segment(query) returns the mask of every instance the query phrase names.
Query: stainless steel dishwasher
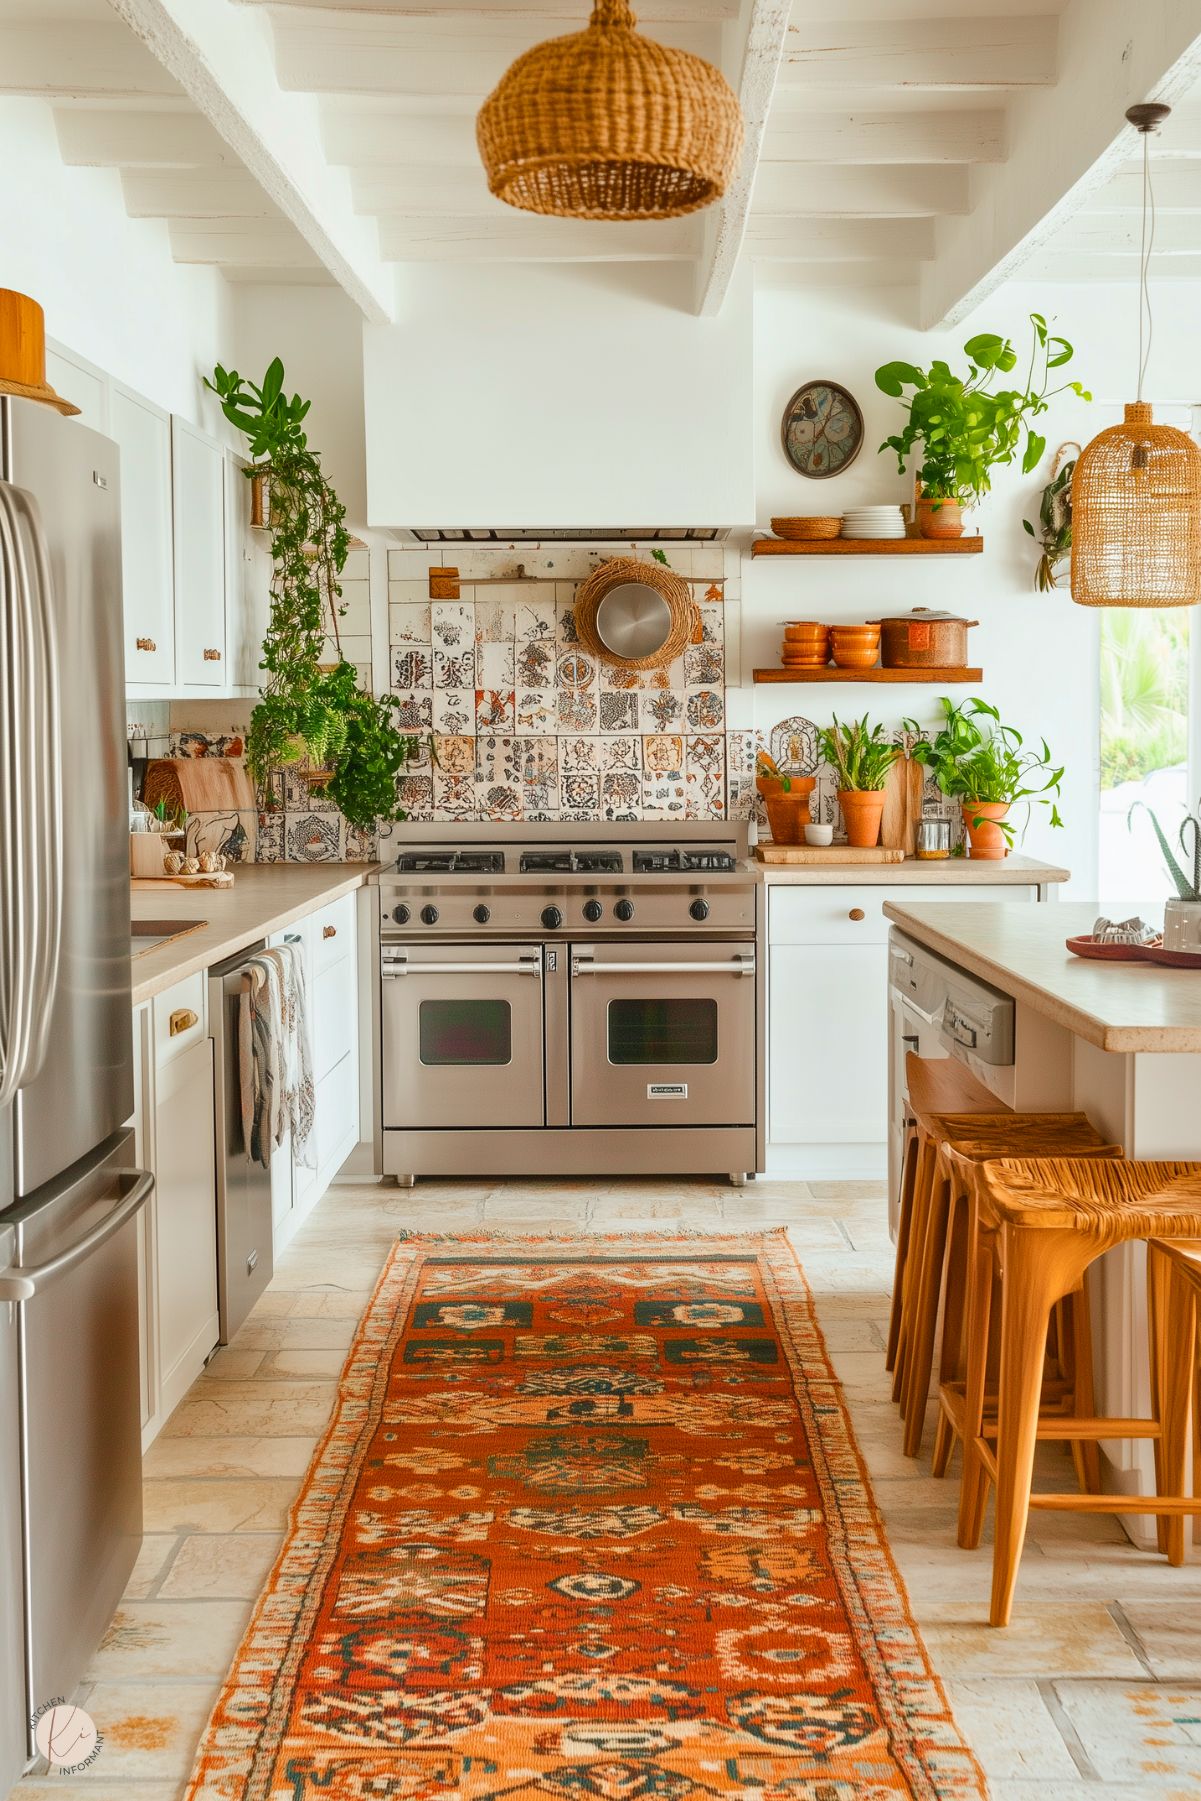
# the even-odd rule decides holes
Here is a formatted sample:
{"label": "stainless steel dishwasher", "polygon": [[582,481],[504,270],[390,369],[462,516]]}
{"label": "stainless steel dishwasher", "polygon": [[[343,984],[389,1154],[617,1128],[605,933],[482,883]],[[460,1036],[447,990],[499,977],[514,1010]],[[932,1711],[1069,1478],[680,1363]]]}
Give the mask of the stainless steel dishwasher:
{"label": "stainless steel dishwasher", "polygon": [[214,1077],[217,1189],[217,1244],[219,1339],[224,1344],[231,1340],[270,1281],[273,1269],[271,1172],[251,1156],[243,1132],[239,1046],[239,1013],[247,976],[247,965],[266,947],[259,943],[209,971],[209,1022],[214,1051]]}

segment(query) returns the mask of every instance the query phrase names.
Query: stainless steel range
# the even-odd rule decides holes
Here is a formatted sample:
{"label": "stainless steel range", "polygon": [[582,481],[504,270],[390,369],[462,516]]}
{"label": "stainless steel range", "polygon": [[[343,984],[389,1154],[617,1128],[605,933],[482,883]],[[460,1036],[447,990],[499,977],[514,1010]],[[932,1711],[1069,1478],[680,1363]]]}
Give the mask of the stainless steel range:
{"label": "stainless steel range", "polygon": [[745,824],[646,824],[402,825],[393,835],[396,864],[379,875],[376,1170],[406,1183],[421,1175],[724,1173],[739,1183],[763,1165],[763,889],[748,855]]}

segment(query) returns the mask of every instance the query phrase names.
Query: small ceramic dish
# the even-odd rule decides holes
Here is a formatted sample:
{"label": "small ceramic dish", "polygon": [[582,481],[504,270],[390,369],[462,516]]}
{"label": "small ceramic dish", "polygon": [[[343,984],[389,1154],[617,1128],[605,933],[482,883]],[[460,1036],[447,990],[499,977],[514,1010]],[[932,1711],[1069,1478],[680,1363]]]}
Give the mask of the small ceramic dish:
{"label": "small ceramic dish", "polygon": [[804,835],[806,844],[815,847],[828,847],[832,844],[834,829],[832,824],[826,823],[810,823],[805,826]]}

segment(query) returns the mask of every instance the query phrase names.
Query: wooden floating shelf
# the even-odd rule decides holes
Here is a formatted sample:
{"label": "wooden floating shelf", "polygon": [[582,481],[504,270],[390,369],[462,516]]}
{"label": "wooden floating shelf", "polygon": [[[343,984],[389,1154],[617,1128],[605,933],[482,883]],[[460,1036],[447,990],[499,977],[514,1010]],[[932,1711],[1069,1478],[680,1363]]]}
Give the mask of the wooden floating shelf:
{"label": "wooden floating shelf", "polygon": [[752,556],[822,556],[875,555],[879,556],[979,554],[983,549],[983,539],[980,535],[955,539],[927,539],[918,537],[889,539],[838,539],[798,541],[774,538],[755,539],[752,544]]}
{"label": "wooden floating shelf", "polygon": [[753,675],[754,683],[881,683],[904,684],[936,683],[945,685],[979,683],[983,678],[983,670],[977,667],[863,668],[828,666],[755,668]]}

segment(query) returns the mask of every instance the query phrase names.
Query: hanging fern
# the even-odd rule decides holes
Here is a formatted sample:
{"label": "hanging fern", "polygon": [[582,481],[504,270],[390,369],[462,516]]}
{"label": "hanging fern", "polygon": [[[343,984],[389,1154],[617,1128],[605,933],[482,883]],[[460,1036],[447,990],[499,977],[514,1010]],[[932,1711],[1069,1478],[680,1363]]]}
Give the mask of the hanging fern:
{"label": "hanging fern", "polygon": [[[247,437],[252,461],[246,477],[262,478],[268,497],[273,566],[269,625],[260,664],[266,678],[251,718],[245,751],[251,777],[268,790],[272,771],[303,760],[333,772],[327,790],[350,823],[368,831],[380,821],[405,817],[396,797],[396,776],[417,752],[418,739],[397,729],[395,696],[376,697],[359,687],[354,667],[341,654],[339,620],[342,614],[340,578],[350,549],[344,507],[322,470],[319,454],[310,448],[302,425],[312,403],[284,392],[284,366],[278,357],[269,366],[260,387],[218,364],[205,385],[218,396],[226,419]],[[321,661],[327,638],[337,647],[337,661],[329,665]]]}

